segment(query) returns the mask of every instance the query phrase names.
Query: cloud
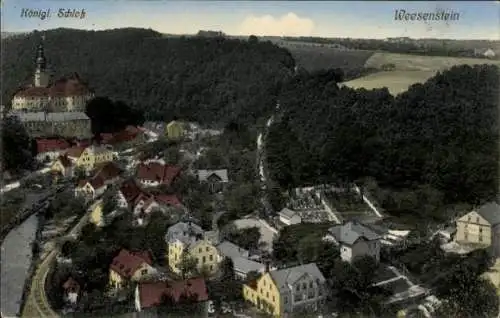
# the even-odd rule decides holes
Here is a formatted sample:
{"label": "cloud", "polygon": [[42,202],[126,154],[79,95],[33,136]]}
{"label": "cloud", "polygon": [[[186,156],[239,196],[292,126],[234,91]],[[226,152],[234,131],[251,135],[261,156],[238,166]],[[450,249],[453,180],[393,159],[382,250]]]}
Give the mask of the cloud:
{"label": "cloud", "polygon": [[299,17],[294,13],[291,12],[278,18],[276,18],[270,15],[258,16],[249,16],[244,19],[239,28],[239,34],[244,35],[248,35],[269,36],[273,35],[278,36],[307,36],[311,35],[315,27],[314,23],[311,19]]}

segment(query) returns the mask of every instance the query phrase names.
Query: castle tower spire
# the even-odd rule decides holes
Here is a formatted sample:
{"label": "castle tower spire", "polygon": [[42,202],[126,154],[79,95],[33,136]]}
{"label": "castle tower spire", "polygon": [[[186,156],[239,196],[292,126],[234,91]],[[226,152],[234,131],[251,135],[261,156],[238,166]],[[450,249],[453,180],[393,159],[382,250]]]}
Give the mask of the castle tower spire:
{"label": "castle tower spire", "polygon": [[42,36],[42,37],[41,41],[37,47],[36,58],[35,82],[35,87],[44,87],[48,86],[48,74],[46,68],[47,65],[45,56],[44,51],[44,44],[45,36]]}

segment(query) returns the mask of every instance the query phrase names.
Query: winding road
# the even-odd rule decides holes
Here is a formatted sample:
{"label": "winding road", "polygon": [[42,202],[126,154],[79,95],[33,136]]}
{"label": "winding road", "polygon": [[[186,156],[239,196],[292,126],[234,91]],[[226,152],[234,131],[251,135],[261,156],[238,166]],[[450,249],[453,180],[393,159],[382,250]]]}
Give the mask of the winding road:
{"label": "winding road", "polygon": [[[53,250],[46,256],[38,267],[32,281],[31,292],[28,300],[37,312],[37,317],[45,317],[50,318],[59,316],[56,312],[52,310],[51,306],[47,299],[45,286],[48,274],[54,261],[55,261],[59,250]],[[82,228],[88,221],[90,213],[95,205],[92,205],[88,210],[88,211],[72,229],[67,233],[66,238],[72,238],[77,237]],[[23,313],[22,317],[29,317],[28,314]]]}

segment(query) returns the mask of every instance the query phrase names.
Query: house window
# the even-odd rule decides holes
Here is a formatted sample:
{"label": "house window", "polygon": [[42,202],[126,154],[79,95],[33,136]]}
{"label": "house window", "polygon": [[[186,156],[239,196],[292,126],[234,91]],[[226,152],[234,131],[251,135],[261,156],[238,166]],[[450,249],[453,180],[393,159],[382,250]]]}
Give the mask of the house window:
{"label": "house window", "polygon": [[312,280],[309,284],[309,288],[313,288],[313,283]]}
{"label": "house window", "polygon": [[483,238],[481,234],[479,237],[479,242],[483,242]]}
{"label": "house window", "polygon": [[300,291],[300,285],[297,285],[296,287],[296,291]]}
{"label": "house window", "polygon": [[479,228],[479,233],[482,233],[483,231],[482,227]]}
{"label": "house window", "polygon": [[288,298],[286,295],[284,298],[284,303],[287,304],[288,302]]}
{"label": "house window", "polygon": [[307,289],[307,284],[305,283],[303,283],[302,288],[303,290]]}
{"label": "house window", "polygon": [[206,247],[206,251],[208,252],[209,251],[209,247]]}
{"label": "house window", "polygon": [[203,256],[202,260],[203,258],[202,262],[205,263],[206,261],[206,256]]}
{"label": "house window", "polygon": [[471,218],[472,217],[468,216],[468,222],[471,222]]}
{"label": "house window", "polygon": [[212,261],[213,261],[213,256],[211,253],[209,256],[209,260]]}
{"label": "house window", "polygon": [[478,217],[476,217],[476,223],[480,223],[480,218]]}
{"label": "house window", "polygon": [[264,279],[263,284],[263,286],[266,286],[266,281]]}
{"label": "house window", "polygon": [[213,271],[213,265],[210,265],[210,271]]}
{"label": "house window", "polygon": [[272,297],[273,302],[275,302],[275,296]]}
{"label": "house window", "polygon": [[468,234],[466,231],[464,234],[464,239],[467,240],[468,240]]}
{"label": "house window", "polygon": [[266,298],[269,298],[269,292],[266,292]]}
{"label": "house window", "polygon": [[199,253],[203,252],[202,251],[202,248],[199,248]]}
{"label": "house window", "polygon": [[148,271],[146,270],[148,269],[144,269],[141,271],[141,275],[146,275]]}

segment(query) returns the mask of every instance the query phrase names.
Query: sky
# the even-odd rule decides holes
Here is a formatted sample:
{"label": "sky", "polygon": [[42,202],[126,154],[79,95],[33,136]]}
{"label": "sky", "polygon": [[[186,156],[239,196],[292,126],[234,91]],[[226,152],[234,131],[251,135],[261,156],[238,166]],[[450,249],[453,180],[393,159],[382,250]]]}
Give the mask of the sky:
{"label": "sky", "polygon": [[[358,38],[380,38],[395,37],[500,40],[500,1],[397,2],[319,1],[168,1],[60,0],[44,1],[38,0],[2,0],[1,15],[2,31],[14,32],[51,29],[59,27],[95,30],[129,27],[150,28],[162,33],[179,34],[194,34],[201,30],[219,30],[230,35],[289,36],[345,37]],[[434,13],[440,10],[459,13],[458,21],[427,21],[395,20],[395,10],[404,10],[408,13]],[[50,17],[43,20],[36,17],[21,17],[23,9],[32,10],[50,10]],[[60,9],[85,10],[85,18],[58,17],[57,13]]]}

